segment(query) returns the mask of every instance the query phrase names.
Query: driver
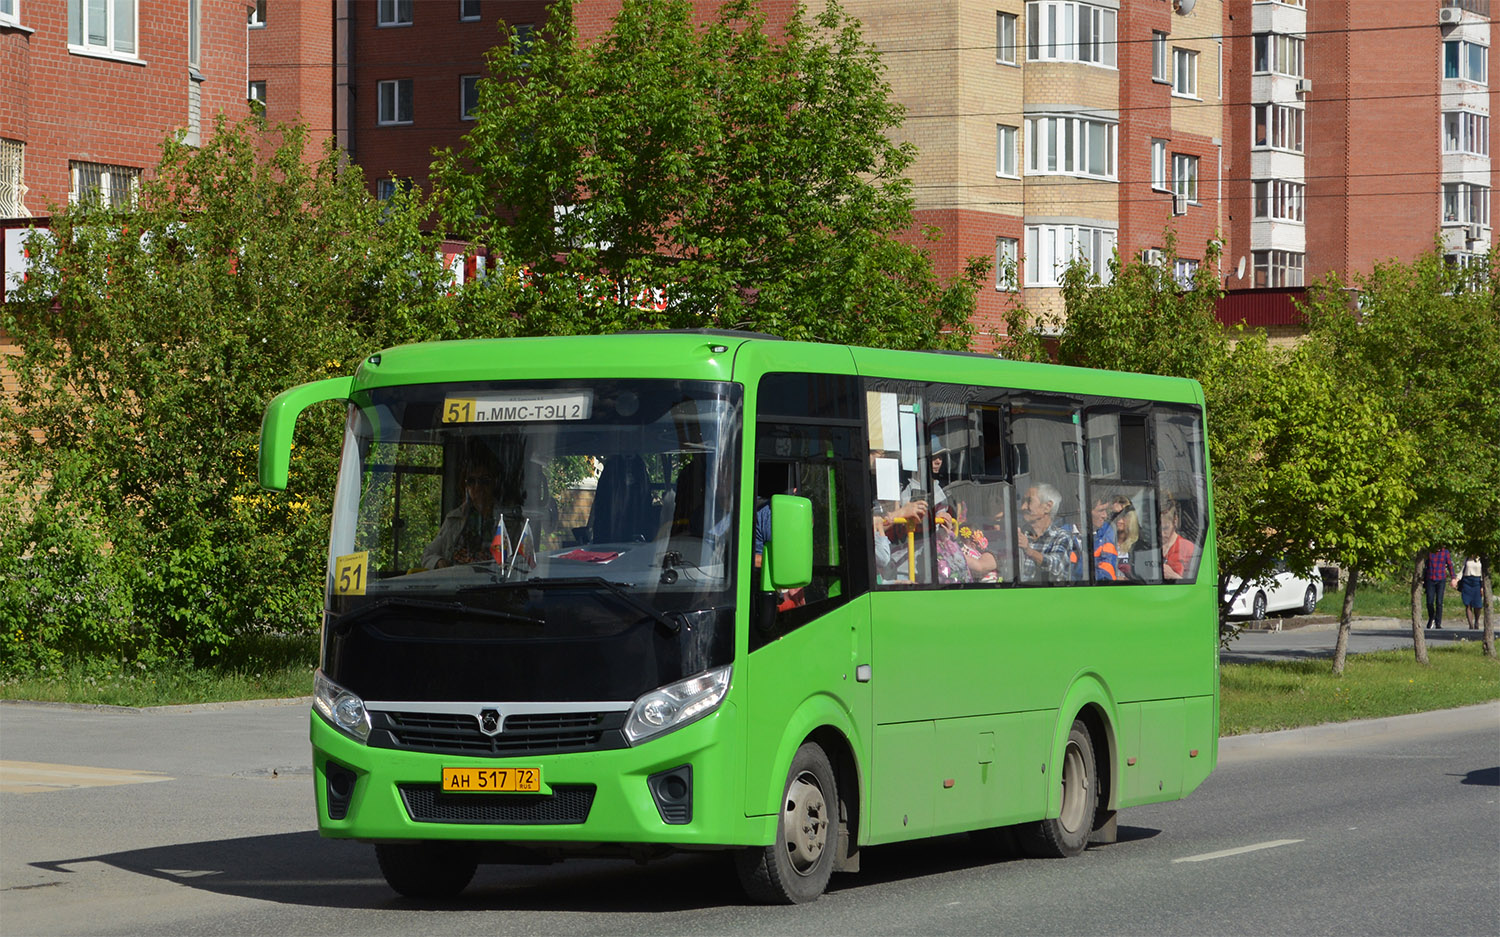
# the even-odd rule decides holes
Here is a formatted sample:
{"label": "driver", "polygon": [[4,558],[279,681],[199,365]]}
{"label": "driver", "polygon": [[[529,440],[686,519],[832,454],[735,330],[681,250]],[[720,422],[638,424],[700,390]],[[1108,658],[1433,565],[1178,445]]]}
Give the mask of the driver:
{"label": "driver", "polygon": [[463,501],[446,515],[436,537],[423,552],[420,565],[427,569],[490,561],[493,557],[491,549],[501,519],[495,496],[497,466],[494,456],[483,443],[473,439],[466,455],[462,476],[465,495]]}

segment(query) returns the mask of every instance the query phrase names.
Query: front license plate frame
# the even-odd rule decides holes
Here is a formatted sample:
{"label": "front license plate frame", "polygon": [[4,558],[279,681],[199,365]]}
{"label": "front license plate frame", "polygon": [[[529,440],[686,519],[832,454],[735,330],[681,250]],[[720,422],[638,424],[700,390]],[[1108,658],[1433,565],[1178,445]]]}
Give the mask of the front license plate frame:
{"label": "front license plate frame", "polygon": [[445,793],[467,793],[534,794],[543,793],[540,767],[531,766],[513,767],[442,767],[441,772],[441,790]]}

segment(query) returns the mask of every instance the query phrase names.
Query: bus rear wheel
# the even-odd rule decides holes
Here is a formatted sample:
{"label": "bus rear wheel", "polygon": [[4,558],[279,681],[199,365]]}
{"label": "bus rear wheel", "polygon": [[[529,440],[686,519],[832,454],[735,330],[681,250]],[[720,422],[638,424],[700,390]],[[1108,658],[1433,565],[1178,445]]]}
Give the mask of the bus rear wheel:
{"label": "bus rear wheel", "polygon": [[1081,854],[1087,846],[1096,812],[1098,799],[1098,780],[1093,748],[1088,728],[1082,720],[1074,720],[1064,751],[1061,767],[1061,808],[1059,817],[1044,820],[1023,827],[1020,839],[1027,853],[1035,857],[1052,858],[1072,857]]}
{"label": "bus rear wheel", "polygon": [[465,889],[477,870],[477,853],[470,843],[424,843],[377,844],[375,848],[378,864],[389,886],[403,896],[428,899],[454,897]]}
{"label": "bus rear wheel", "polygon": [[825,890],[833,868],[838,838],[838,795],[833,768],[824,750],[816,743],[804,743],[792,760],[784,790],[775,841],[769,846],[746,849],[736,855],[736,866],[742,886],[751,900],[771,904],[798,904],[816,900]]}

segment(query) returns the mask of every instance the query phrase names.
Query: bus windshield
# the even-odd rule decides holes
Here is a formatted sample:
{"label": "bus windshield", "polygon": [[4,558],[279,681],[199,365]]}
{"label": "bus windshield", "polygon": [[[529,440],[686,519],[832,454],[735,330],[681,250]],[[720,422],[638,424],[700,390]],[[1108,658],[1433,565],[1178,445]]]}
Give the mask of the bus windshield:
{"label": "bus windshield", "polygon": [[[680,627],[673,615],[730,605],[741,390],[737,385],[687,381],[606,380],[582,382],[484,382],[383,387],[358,396],[350,410],[332,525],[329,594],[330,625],[423,604],[436,627],[482,628],[520,638],[544,628],[546,639],[616,632],[644,625],[670,631]],[[433,609],[462,609],[460,624]]]}

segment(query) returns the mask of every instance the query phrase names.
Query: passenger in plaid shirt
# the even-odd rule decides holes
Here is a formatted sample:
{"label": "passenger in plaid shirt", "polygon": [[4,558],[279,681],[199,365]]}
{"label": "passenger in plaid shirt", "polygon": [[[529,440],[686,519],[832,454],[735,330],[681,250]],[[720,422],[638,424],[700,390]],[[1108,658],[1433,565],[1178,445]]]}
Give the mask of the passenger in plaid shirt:
{"label": "passenger in plaid shirt", "polygon": [[1425,627],[1441,629],[1444,591],[1454,572],[1450,551],[1446,548],[1434,547],[1427,555],[1424,567],[1424,576],[1427,614],[1428,619]]}

